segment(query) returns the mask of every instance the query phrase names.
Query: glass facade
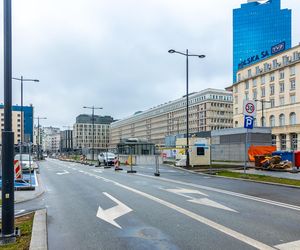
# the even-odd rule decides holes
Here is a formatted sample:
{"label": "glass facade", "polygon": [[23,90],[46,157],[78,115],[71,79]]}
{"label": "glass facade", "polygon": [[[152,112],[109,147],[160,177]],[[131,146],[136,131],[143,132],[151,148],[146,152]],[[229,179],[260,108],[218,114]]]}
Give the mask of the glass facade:
{"label": "glass facade", "polygon": [[256,1],[248,0],[248,3],[241,5],[241,8],[233,10],[233,82],[236,82],[236,74],[238,70],[257,62],[282,51],[291,48],[291,10],[287,9],[281,9],[281,0],[272,0],[260,2]]}

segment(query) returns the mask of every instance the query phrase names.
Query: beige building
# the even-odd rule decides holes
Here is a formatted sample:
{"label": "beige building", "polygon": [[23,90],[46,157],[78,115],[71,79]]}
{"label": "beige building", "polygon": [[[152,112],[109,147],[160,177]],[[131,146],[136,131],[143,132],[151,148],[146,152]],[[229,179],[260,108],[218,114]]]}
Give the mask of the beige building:
{"label": "beige building", "polygon": [[233,109],[234,115],[233,117],[234,127],[241,127],[244,125],[243,110],[243,100],[256,100],[257,105],[256,126],[263,126],[272,127],[272,137],[273,145],[276,145],[278,150],[285,150],[300,149],[299,141],[300,135],[300,83],[300,45],[297,46],[264,60],[238,71],[237,76],[238,82],[231,87],[233,94]]}
{"label": "beige building", "polygon": [[93,119],[91,115],[85,115],[84,114],[77,116],[76,121],[73,127],[73,137],[74,149],[93,149],[98,152],[105,150],[109,144],[110,129],[110,125],[113,121],[113,118],[109,116],[102,116],[94,115],[94,144],[93,141]]}
{"label": "beige building", "polygon": [[[12,130],[14,133],[14,144],[17,145],[21,140],[21,112],[17,111],[12,111]],[[4,129],[4,109],[2,108],[0,108],[1,129],[0,138],[0,143],[2,146],[2,132]]]}
{"label": "beige building", "polygon": [[[157,144],[164,144],[166,136],[181,134],[186,134],[186,96],[183,96],[182,98],[159,105],[143,112],[137,112],[132,116],[113,123],[111,125],[111,146],[116,146],[122,138],[135,138],[146,139],[151,142]],[[189,132],[191,133],[223,129],[232,127],[232,93],[224,90],[212,89],[206,89],[196,93],[189,94]]]}

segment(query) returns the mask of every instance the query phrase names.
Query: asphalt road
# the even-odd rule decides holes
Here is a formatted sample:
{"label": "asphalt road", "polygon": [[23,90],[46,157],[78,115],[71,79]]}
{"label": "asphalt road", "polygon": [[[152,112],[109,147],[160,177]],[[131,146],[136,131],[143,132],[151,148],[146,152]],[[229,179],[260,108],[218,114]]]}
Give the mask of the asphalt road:
{"label": "asphalt road", "polygon": [[291,188],[211,177],[186,172],[165,166],[161,167],[161,177],[153,176],[154,166],[147,166],[135,167],[137,174],[128,174],[125,170],[117,173],[113,169],[106,169],[49,159],[40,164],[42,180],[47,192],[38,199],[33,201],[16,205],[16,209],[24,209],[28,210],[46,207],[48,214],[48,244],[50,249],[152,249],[293,249],[300,249],[300,189]]}

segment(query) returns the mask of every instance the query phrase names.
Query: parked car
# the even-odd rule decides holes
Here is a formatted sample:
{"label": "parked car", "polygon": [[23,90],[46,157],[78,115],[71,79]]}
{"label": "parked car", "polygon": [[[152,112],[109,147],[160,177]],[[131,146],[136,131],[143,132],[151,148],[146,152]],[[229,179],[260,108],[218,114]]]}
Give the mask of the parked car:
{"label": "parked car", "polygon": [[105,165],[103,166],[107,165],[111,166],[114,165],[114,161],[116,157],[117,156],[113,153],[107,152],[108,153],[104,152],[106,153],[100,153],[98,156],[98,166]]}
{"label": "parked car", "polygon": [[30,172],[30,169],[32,173],[33,171],[38,169],[38,165],[33,161],[33,157],[32,155],[30,160],[30,154],[22,154],[22,161],[21,160],[21,156],[20,154],[16,154],[18,155],[15,155],[14,159],[17,160],[21,161],[21,163],[20,161],[21,167],[23,172]]}

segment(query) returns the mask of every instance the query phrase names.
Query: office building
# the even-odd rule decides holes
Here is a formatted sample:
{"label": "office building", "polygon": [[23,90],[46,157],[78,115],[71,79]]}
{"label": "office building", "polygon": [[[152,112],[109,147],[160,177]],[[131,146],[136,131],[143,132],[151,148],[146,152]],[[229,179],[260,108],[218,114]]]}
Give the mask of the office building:
{"label": "office building", "polygon": [[[12,111],[12,130],[14,133],[14,144],[17,145],[18,145],[21,140],[21,112],[17,111]],[[2,132],[4,129],[4,108],[0,106],[0,114],[1,124],[0,141],[0,145],[2,145]]]}
{"label": "office building", "polygon": [[61,139],[60,145],[61,147],[61,151],[62,153],[67,152],[71,152],[73,149],[73,131],[71,130],[63,130],[65,131],[61,131],[61,135],[60,139]]}
{"label": "office building", "polygon": [[109,137],[110,139],[110,124],[115,120],[110,116],[102,116],[94,115],[94,141],[93,138],[93,120],[92,115],[82,114],[76,117],[76,122],[73,127],[73,137],[74,149],[78,150],[79,149],[85,149],[91,150],[94,146],[94,151],[98,152],[106,150],[106,149],[110,142]]}
{"label": "office building", "polygon": [[[137,112],[133,115],[127,118],[112,123],[111,128],[111,146],[115,147],[122,139],[133,138],[145,139],[150,142],[157,144],[165,144],[165,138],[172,135],[186,134],[186,95],[181,98],[159,105],[143,112]],[[224,90],[212,89],[206,89],[196,93],[191,93],[189,97],[189,133],[195,133],[205,131],[217,130],[232,127],[232,93]]]}
{"label": "office building", "polygon": [[[23,126],[23,142],[33,142],[33,136],[34,118],[34,109],[32,105],[28,106],[23,106],[23,121],[24,119]],[[12,111],[21,112],[21,106],[15,105],[12,106]],[[4,105],[2,104],[0,104],[0,109],[4,110]],[[21,124],[20,127],[21,129]]]}
{"label": "office building", "polygon": [[281,52],[287,49],[291,48],[291,19],[292,14],[290,9],[281,9],[281,0],[258,1],[252,0],[248,0],[248,2],[241,5],[241,7],[233,10],[233,82],[236,82],[236,75],[237,71],[267,58],[273,55]]}
{"label": "office building", "polygon": [[272,128],[272,137],[273,145],[276,145],[278,150],[287,150],[300,149],[299,141],[300,137],[300,45],[292,48],[253,65],[247,67],[237,72],[240,80],[232,86],[233,95],[234,127],[243,127],[244,123],[243,110],[243,100],[257,100],[256,126],[264,126]]}
{"label": "office building", "polygon": [[61,129],[50,126],[51,127],[44,127],[40,130],[42,130],[41,136],[42,134],[42,148],[44,152],[51,153],[58,153],[60,150],[60,130]]}

